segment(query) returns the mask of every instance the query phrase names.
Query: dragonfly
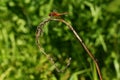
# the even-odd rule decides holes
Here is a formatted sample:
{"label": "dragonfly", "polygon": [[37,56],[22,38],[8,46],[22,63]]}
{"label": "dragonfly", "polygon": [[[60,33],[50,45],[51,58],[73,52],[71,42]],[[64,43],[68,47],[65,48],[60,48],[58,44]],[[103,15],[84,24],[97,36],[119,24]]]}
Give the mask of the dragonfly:
{"label": "dragonfly", "polygon": [[48,14],[50,15],[48,16],[53,17],[58,17],[68,14],[67,12],[61,13],[59,13],[55,11],[52,12]]}

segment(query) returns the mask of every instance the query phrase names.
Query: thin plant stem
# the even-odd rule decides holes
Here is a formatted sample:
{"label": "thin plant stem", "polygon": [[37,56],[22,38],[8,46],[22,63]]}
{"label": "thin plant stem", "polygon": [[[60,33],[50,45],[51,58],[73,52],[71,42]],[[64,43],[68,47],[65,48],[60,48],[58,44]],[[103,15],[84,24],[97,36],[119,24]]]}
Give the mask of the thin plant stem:
{"label": "thin plant stem", "polygon": [[[71,25],[67,22],[65,20],[51,17],[47,19],[39,24],[36,31],[36,42],[39,48],[45,56],[47,56],[47,57],[52,63],[53,64],[55,65],[57,71],[60,72],[60,71],[55,64],[54,60],[49,56],[48,55],[48,54],[45,53],[45,50],[44,52],[40,46],[39,39],[39,37],[42,32],[42,28],[44,25],[45,24],[50,21],[56,21],[61,22],[68,26],[72,32],[73,32],[75,36],[78,40],[82,46],[88,54],[92,60],[93,60],[95,65],[96,65],[96,67],[100,80],[103,80],[102,77],[99,66],[97,62],[97,61],[93,55],[89,50],[85,44],[77,33]],[[68,63],[66,67],[67,68],[70,64],[70,62],[71,58],[70,58]]]}
{"label": "thin plant stem", "polygon": [[102,77],[99,66],[97,62],[97,61],[93,55],[89,50],[85,44],[77,33],[74,29],[69,23],[62,19],[52,19],[52,20],[61,22],[65,24],[71,29],[75,36],[79,41],[85,50],[92,59],[94,62],[96,66],[96,67],[100,80],[103,80]]}

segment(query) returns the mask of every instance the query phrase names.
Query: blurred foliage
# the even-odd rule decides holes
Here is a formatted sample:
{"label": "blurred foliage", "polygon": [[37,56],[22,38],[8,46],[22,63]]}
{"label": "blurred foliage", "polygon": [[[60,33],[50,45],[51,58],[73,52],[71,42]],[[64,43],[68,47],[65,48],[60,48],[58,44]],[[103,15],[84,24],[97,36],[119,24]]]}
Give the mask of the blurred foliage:
{"label": "blurred foliage", "polygon": [[57,10],[59,12],[68,12],[69,14],[63,17],[66,20],[71,23],[74,28],[82,38],[85,43],[90,50],[98,61],[101,69],[102,75],[104,80],[120,80],[120,13],[120,4],[119,0],[0,0],[0,80],[99,80],[97,74],[95,67],[93,62],[85,51],[79,43],[71,31],[64,24],[55,22],[51,22],[44,27],[44,33],[40,40],[41,44],[48,54],[52,56],[55,60],[58,66],[64,68],[66,58],[71,57],[72,59],[71,65],[67,69],[64,73],[60,73],[56,72],[54,65],[51,64],[43,54],[41,54],[35,42],[35,34],[37,25],[42,21],[47,18],[49,13],[53,10]]}

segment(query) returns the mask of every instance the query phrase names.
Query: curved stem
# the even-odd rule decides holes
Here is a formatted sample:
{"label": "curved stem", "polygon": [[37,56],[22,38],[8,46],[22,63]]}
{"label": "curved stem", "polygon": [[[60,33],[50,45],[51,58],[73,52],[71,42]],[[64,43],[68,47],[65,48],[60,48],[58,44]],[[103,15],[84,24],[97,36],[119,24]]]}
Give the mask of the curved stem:
{"label": "curved stem", "polygon": [[[47,19],[39,24],[36,31],[36,42],[40,50],[41,48],[39,42],[39,37],[42,32],[42,28],[44,25],[46,23],[52,20],[55,21],[61,22],[67,25],[74,34],[75,36],[79,41],[82,46],[88,54],[90,57],[91,59],[92,57],[92,61],[93,59],[95,66],[96,64],[96,67],[100,80],[103,80],[102,77],[99,66],[95,58],[91,52],[89,50],[85,44],[77,33],[74,29],[69,23],[62,19],[59,19],[51,17]],[[54,62],[52,58],[47,55],[44,51],[42,51],[45,56],[47,56],[48,59],[54,64],[56,64]],[[55,66],[57,71],[59,72],[59,70],[56,65]],[[69,66],[70,63],[69,61],[69,64],[68,63],[66,68]],[[70,58],[70,60],[71,60],[71,59]]]}
{"label": "curved stem", "polygon": [[77,33],[69,23],[62,19],[51,19],[53,20],[62,22],[66,24],[72,31],[81,44],[85,50],[92,59],[94,62],[96,66],[96,67],[100,80],[103,80],[102,77],[99,66],[94,56],[93,55],[86,46],[84,42],[82,40]]}

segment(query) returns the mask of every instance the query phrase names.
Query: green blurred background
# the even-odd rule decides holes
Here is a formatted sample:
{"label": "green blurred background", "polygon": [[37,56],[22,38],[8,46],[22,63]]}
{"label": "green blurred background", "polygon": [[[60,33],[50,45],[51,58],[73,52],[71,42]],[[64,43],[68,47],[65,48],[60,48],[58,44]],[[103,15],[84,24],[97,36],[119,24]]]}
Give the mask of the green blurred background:
{"label": "green blurred background", "polygon": [[68,57],[71,57],[72,59],[71,63],[64,73],[58,73],[55,69],[54,65],[52,65],[48,59],[40,52],[35,42],[35,34],[38,24],[47,18],[49,13],[53,10],[60,12],[66,12],[70,13],[66,16],[63,16],[64,19],[70,23],[81,37],[89,49],[97,59],[100,66],[101,72],[104,80],[120,80],[120,0],[0,0],[0,80],[99,80],[95,66],[91,59],[82,47],[78,40],[75,37],[68,27],[61,23],[57,22],[51,22],[43,27],[44,32],[40,39],[41,44],[47,53],[53,57],[57,65],[61,68],[65,68],[65,62]]}

